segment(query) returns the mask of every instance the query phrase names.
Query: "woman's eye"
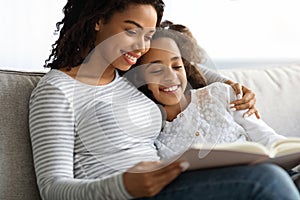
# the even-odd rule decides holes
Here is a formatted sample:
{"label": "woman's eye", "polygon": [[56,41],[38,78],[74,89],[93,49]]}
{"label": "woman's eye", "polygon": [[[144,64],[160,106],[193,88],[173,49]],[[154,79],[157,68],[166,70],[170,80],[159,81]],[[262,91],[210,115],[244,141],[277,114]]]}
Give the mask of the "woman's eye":
{"label": "woman's eye", "polygon": [[147,37],[147,35],[143,38],[145,38],[145,41],[150,41],[151,40],[153,36],[152,35],[148,35]]}
{"label": "woman's eye", "polygon": [[154,67],[154,66],[151,67],[153,68],[148,71],[152,74],[157,74],[162,72],[163,71],[163,67],[157,66]]}
{"label": "woman's eye", "polygon": [[183,66],[174,66],[173,68],[177,70],[183,68]]}

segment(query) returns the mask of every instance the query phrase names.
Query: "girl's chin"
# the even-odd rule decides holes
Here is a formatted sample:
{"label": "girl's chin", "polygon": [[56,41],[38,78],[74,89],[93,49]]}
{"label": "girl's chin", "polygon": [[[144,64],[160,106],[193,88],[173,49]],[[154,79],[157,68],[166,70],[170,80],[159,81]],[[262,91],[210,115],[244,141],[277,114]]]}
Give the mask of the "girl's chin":
{"label": "girl's chin", "polygon": [[164,105],[166,105],[171,106],[176,105],[180,103],[180,98],[182,97],[181,95],[171,94],[170,96],[170,92],[169,94],[165,94],[162,96],[161,97],[161,103],[162,101]]}
{"label": "girl's chin", "polygon": [[179,102],[176,98],[176,100],[172,99],[164,99],[163,101],[159,101],[164,105],[169,106],[173,106],[179,104]]}

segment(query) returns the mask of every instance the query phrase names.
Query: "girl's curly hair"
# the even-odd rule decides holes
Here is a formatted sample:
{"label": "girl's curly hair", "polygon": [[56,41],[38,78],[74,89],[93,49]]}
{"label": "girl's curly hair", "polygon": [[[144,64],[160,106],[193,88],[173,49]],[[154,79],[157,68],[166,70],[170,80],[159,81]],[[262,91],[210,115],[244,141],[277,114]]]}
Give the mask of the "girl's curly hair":
{"label": "girl's curly hair", "polygon": [[[195,89],[205,87],[207,83],[204,75],[197,65],[202,63],[205,58],[205,51],[198,45],[196,40],[193,36],[191,32],[186,26],[179,24],[174,24],[170,21],[164,21],[159,28],[157,28],[155,33],[152,38],[152,40],[159,38],[165,37],[170,38],[175,41],[179,49],[183,63],[186,73],[188,84],[187,83],[186,91],[191,89]],[[143,93],[149,98],[157,104],[162,105],[154,97],[151,91],[149,90],[145,81],[140,79],[138,71],[140,70],[141,62],[142,56],[132,68],[128,73],[122,72],[120,73],[123,75],[130,81]]]}
{"label": "girl's curly hair", "polygon": [[[205,58],[205,53],[203,49],[198,45],[196,40],[193,36],[191,32],[186,26],[179,24],[174,24],[169,21],[165,21],[161,23],[161,27],[157,28],[156,32],[153,36],[152,40],[159,38],[165,37],[170,38],[175,41],[180,51],[181,56],[185,69],[187,77],[188,84],[186,90],[193,89],[201,88],[207,85],[207,83],[204,75],[197,65],[202,63]],[[161,104],[156,101],[151,92],[148,88],[143,79],[142,81],[138,75],[139,73],[137,72],[139,69],[135,67],[141,66],[141,62],[142,58],[137,61],[137,63],[131,68],[133,72],[125,73],[124,76],[129,80],[142,92],[151,99],[158,104]]]}
{"label": "girl's curly hair", "polygon": [[63,8],[64,18],[56,24],[56,32],[59,32],[59,38],[52,46],[52,51],[45,63],[44,67],[55,69],[66,68],[64,67],[71,68],[81,64],[85,58],[83,56],[87,49],[90,51],[94,48],[94,43],[96,39],[96,32],[94,28],[96,23],[102,18],[105,24],[110,20],[113,14],[117,12],[121,12],[127,9],[131,5],[152,5],[155,9],[157,13],[157,27],[160,24],[164,10],[164,4],[162,0],[69,0]]}
{"label": "girl's curly hair", "polygon": [[[159,34],[154,37],[168,37],[174,40],[179,48],[181,54],[185,69],[187,77],[188,83],[191,85],[189,89],[193,88],[194,89],[201,88],[207,85],[207,83],[204,75],[197,65],[198,65],[204,62],[206,58],[205,51],[198,45],[197,41],[190,31],[186,26],[179,24],[175,24],[167,20],[161,23],[161,28],[164,30],[159,36]],[[166,30],[171,30],[169,31],[165,31]]]}

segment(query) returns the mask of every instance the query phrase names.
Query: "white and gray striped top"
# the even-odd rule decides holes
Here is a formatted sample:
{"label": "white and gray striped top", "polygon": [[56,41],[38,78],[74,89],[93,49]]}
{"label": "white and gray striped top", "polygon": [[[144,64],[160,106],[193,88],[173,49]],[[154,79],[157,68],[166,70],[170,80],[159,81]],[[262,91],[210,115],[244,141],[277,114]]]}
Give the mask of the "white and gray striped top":
{"label": "white and gray striped top", "polygon": [[142,161],[152,161],[159,160],[154,142],[160,131],[162,119],[159,109],[155,104],[141,93],[125,79],[116,73],[116,77],[111,83],[101,86],[94,86],[81,83],[58,70],[51,70],[41,80],[32,93],[30,101],[30,114],[29,119],[34,161],[38,185],[43,199],[127,199],[131,197],[124,188],[122,176],[124,171]]}

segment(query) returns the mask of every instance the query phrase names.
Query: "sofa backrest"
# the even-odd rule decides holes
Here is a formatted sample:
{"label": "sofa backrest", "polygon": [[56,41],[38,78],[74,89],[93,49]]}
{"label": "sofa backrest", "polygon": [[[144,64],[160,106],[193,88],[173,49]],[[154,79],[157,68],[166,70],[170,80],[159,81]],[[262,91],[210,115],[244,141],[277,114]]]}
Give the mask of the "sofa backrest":
{"label": "sofa backrest", "polygon": [[[31,146],[28,124],[28,105],[31,92],[39,80],[43,75],[43,73],[15,72],[12,71],[0,70],[0,153],[0,199],[11,200],[33,200],[40,199],[35,177],[32,157]],[[300,66],[283,67],[248,69],[220,70],[221,73],[235,80],[244,84],[253,90],[257,96],[257,105],[262,115],[264,120],[278,132],[287,135],[300,137],[300,93],[298,87],[300,84]]]}
{"label": "sofa backrest", "polygon": [[300,137],[300,89],[298,88],[300,85],[300,65],[288,65],[290,66],[278,67],[272,67],[248,68],[224,70],[219,70],[219,72],[238,82],[242,83],[255,92],[257,99],[257,107],[261,114],[264,121],[282,135]]}
{"label": "sofa backrest", "polygon": [[32,89],[34,88],[43,74],[39,73],[16,72],[0,70],[0,149],[0,199],[11,200],[33,200],[40,199],[36,183],[32,158],[30,136],[29,138],[28,119],[28,103]]}

